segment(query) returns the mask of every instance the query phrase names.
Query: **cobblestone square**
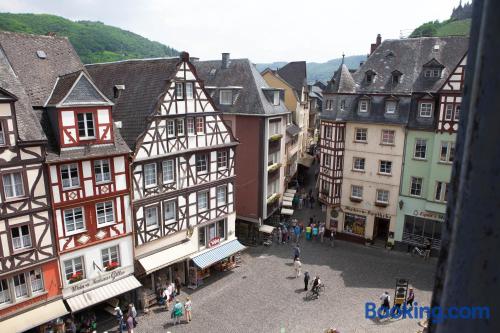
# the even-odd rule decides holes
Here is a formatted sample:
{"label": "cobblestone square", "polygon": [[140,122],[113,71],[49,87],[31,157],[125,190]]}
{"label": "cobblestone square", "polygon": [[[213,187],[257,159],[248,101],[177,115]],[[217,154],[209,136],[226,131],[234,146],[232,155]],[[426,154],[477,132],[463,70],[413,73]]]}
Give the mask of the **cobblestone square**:
{"label": "cobblestone square", "polygon": [[274,244],[270,247],[260,247],[250,248],[242,255],[243,265],[234,270],[210,277],[206,284],[194,291],[183,290],[179,300],[184,301],[189,292],[193,302],[193,320],[190,324],[173,325],[169,312],[158,309],[147,315],[138,317],[139,324],[135,333],[152,332],[310,332],[320,333],[332,325],[342,332],[417,332],[420,328],[416,319],[372,321],[364,318],[364,303],[370,301],[379,303],[378,297],[387,290],[393,299],[396,277],[408,278],[415,291],[417,303],[427,306],[430,302],[435,266],[435,259],[427,262],[404,253],[338,241],[335,248],[331,248],[328,243],[301,240],[302,271],[308,271],[313,276],[318,274],[327,287],[326,291],[318,300],[306,301],[303,289],[303,276],[295,280],[292,263],[292,244],[280,245]]}

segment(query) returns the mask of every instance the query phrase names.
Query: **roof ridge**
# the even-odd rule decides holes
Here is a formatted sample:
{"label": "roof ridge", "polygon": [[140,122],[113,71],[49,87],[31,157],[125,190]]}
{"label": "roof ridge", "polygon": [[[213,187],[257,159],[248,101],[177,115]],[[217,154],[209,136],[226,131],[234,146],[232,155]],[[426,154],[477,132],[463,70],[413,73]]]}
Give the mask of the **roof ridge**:
{"label": "roof ridge", "polygon": [[[255,71],[259,76],[260,74],[255,67],[250,61],[249,59],[245,59],[247,60],[246,65],[250,66],[249,67],[250,72],[252,76],[252,80],[251,81],[258,93],[258,95],[259,97],[261,93],[260,88],[259,88],[255,79],[255,74],[253,69],[255,69]],[[262,102],[262,100],[261,98],[257,98],[258,102],[264,113],[265,114],[267,113],[265,108]],[[262,78],[263,81],[265,82],[266,81]]]}
{"label": "roof ridge", "polygon": [[143,62],[157,60],[177,60],[180,58],[178,57],[158,57],[154,58],[140,58],[126,59],[114,61],[97,63],[85,64],[85,66],[91,66],[104,65],[120,63],[131,62]]}
{"label": "roof ridge", "polygon": [[68,40],[70,39],[66,36],[52,35],[44,35],[32,33],[18,32],[9,31],[1,30],[0,33],[1,34],[19,35],[22,36],[38,38],[57,39],[64,39]]}

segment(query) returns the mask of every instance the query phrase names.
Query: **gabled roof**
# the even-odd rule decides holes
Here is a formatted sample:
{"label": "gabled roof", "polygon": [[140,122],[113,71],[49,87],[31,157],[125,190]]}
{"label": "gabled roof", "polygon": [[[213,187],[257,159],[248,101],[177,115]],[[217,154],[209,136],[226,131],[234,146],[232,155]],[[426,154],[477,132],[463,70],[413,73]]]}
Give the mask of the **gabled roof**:
{"label": "gabled roof", "polygon": [[46,136],[44,134],[40,125],[36,120],[30,102],[29,98],[21,83],[11,67],[3,51],[0,48],[0,89],[7,100],[15,100],[15,110],[19,140],[24,142],[35,141],[42,141],[46,140]]}
{"label": "gabled roof", "polygon": [[303,90],[302,89],[307,83],[307,76],[306,61],[294,61],[296,62],[291,62],[276,71],[278,75],[291,85],[295,90],[300,97]]}
{"label": "gabled roof", "polygon": [[[213,87],[212,91],[212,97],[217,106],[220,111],[228,113],[263,115],[272,115],[289,113],[283,102],[275,106],[270,99],[266,97],[265,91],[271,89],[276,90],[268,85],[252,63],[247,59],[232,59],[228,67],[223,69],[220,60],[202,61],[197,61],[192,64],[196,67],[198,76],[203,80],[206,86]],[[235,102],[231,105],[221,105],[219,102],[219,94],[220,88],[229,86],[237,86],[242,87]]]}
{"label": "gabled roof", "polygon": [[356,90],[356,84],[349,70],[346,65],[342,63],[339,68],[334,74],[331,81],[329,81],[324,93],[354,93]]}
{"label": "gabled roof", "polygon": [[445,67],[444,65],[439,62],[439,61],[434,58],[433,58],[426,63],[422,65],[424,66],[422,67],[436,67],[441,68]]}
{"label": "gabled roof", "polygon": [[[24,34],[7,32],[0,32],[0,45],[4,52],[10,64],[19,78],[31,101],[31,106],[44,106],[51,93],[58,77],[64,75],[76,72],[84,69],[83,65],[70,42],[66,37],[45,36]],[[41,59],[36,51],[43,51],[47,57]]]}
{"label": "gabled roof", "polygon": [[113,105],[113,103],[96,87],[92,81],[84,71],[77,71],[79,72],[72,73],[59,77],[56,82],[54,89],[45,106],[56,106],[61,107],[66,106],[89,105]]}
{"label": "gabled roof", "polygon": [[[99,89],[106,95],[109,100],[114,102],[113,115],[114,120],[123,122],[120,131],[128,145],[133,149],[139,136],[143,133],[147,126],[147,117],[153,113],[157,104],[161,102],[162,95],[166,92],[169,82],[176,73],[179,62],[179,58],[162,58],[156,59],[129,60],[99,64],[86,65],[87,70]],[[114,99],[114,89],[115,85],[124,85],[125,89],[120,92],[119,98]]]}

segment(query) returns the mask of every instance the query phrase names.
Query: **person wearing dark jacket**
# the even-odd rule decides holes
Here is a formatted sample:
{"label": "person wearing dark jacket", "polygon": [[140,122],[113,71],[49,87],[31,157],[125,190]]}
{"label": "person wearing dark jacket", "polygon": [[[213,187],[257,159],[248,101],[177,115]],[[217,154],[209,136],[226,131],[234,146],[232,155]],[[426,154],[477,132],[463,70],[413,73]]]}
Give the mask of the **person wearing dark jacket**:
{"label": "person wearing dark jacket", "polygon": [[307,291],[308,289],[308,285],[310,278],[310,276],[308,272],[305,272],[304,277],[304,284],[305,286],[304,291]]}

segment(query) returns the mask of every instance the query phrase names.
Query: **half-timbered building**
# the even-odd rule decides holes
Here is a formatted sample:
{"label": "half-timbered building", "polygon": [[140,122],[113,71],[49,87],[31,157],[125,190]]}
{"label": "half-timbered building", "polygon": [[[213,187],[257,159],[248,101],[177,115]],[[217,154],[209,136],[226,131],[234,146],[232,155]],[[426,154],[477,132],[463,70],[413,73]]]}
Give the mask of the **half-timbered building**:
{"label": "half-timbered building", "polygon": [[285,178],[288,165],[286,157],[286,143],[289,138],[289,153],[299,155],[300,145],[298,138],[300,129],[295,125],[288,136],[286,131],[291,121],[291,114],[285,105],[283,89],[274,88],[267,84],[249,59],[231,59],[229,53],[223,53],[220,60],[198,61],[194,63],[200,78],[204,81],[206,90],[221,111],[224,120],[231,128],[240,143],[235,163],[237,178],[235,182],[236,205],[238,238],[248,242],[254,241],[261,225],[278,212],[285,190]]}
{"label": "half-timbered building", "polygon": [[[115,102],[114,117],[121,122],[123,136],[133,150],[131,173],[133,196],[132,207],[135,226],[135,253],[141,275],[152,275],[144,282],[153,290],[178,276],[182,283],[196,285],[198,280],[210,265],[232,255],[243,247],[236,240],[234,229],[235,221],[234,186],[235,172],[235,148],[237,143],[199,78],[188,54],[184,52],[179,58],[134,60],[86,66],[99,87]],[[197,258],[206,254],[211,260],[200,262]]]}
{"label": "half-timbered building", "polygon": [[[434,136],[437,114],[438,91],[454,67],[459,63],[467,45],[467,38],[459,37],[427,38],[381,41],[379,36],[375,47],[365,63],[352,76],[345,65],[341,65],[324,92],[324,110],[321,122],[321,159],[319,188],[321,200],[327,204],[327,226],[337,231],[343,237],[362,242],[373,242],[384,245],[388,242],[393,244],[401,240],[402,226],[399,216],[404,211],[417,209],[409,201],[421,196],[426,206],[423,210],[436,211],[435,200],[426,197],[422,191],[423,177],[429,179],[435,176],[419,174],[425,172],[420,165],[431,160],[434,150],[424,148],[432,142],[424,140],[429,136]],[[440,193],[445,193],[444,181],[440,174]],[[400,198],[400,194],[409,197],[408,201]],[[448,152],[453,151],[453,147],[447,146]],[[412,155],[416,146],[419,153]]]}
{"label": "half-timbered building", "polygon": [[20,332],[34,327],[67,313],[61,297],[57,258],[54,244],[49,195],[47,189],[47,179],[43,164],[46,148],[47,139],[35,117],[27,95],[5,56],[4,52],[0,50],[0,332]]}
{"label": "half-timbered building", "polygon": [[112,110],[113,104],[95,85],[69,42],[66,38],[5,33],[1,35],[1,43],[14,70],[25,87],[38,119],[48,139],[45,160],[55,233],[54,243],[58,252],[63,296],[73,313],[138,287],[139,283],[133,276],[133,250],[128,159],[130,150],[114,124]]}

